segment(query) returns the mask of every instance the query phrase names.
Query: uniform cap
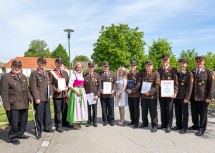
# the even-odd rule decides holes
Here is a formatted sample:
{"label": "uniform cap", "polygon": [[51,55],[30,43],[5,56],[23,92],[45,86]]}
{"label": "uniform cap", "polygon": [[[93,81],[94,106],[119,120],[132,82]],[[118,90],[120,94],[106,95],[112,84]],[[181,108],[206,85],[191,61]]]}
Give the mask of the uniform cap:
{"label": "uniform cap", "polygon": [[47,63],[45,58],[38,58],[37,61],[38,64],[39,62],[43,64],[46,64]]}
{"label": "uniform cap", "polygon": [[131,61],[130,65],[132,66],[136,66],[137,64],[137,62],[135,61]]}
{"label": "uniform cap", "polygon": [[12,66],[22,66],[22,65],[21,61],[17,60],[16,60],[12,62]]}
{"label": "uniform cap", "polygon": [[89,62],[88,65],[90,67],[94,67],[95,65],[95,63],[93,62]]}
{"label": "uniform cap", "polygon": [[164,55],[163,54],[162,59],[167,60],[169,59],[169,55]]}
{"label": "uniform cap", "polygon": [[178,63],[182,62],[183,63],[187,63],[187,60],[183,59],[179,59]]}
{"label": "uniform cap", "polygon": [[149,60],[145,62],[145,65],[153,65],[153,62]]}
{"label": "uniform cap", "polygon": [[56,58],[55,61],[55,63],[58,63],[63,64],[63,62],[61,58]]}
{"label": "uniform cap", "polygon": [[204,56],[197,56],[195,60],[198,61],[203,61],[204,60]]}
{"label": "uniform cap", "polygon": [[109,62],[103,62],[102,66],[109,66]]}

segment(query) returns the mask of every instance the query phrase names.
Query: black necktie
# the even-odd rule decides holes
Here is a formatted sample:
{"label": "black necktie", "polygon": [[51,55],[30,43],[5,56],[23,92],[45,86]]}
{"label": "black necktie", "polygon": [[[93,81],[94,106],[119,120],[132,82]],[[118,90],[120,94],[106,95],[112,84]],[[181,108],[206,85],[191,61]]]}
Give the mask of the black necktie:
{"label": "black necktie", "polygon": [[62,70],[59,70],[59,71],[62,76]]}
{"label": "black necktie", "polygon": [[104,76],[107,77],[107,72],[106,73],[105,71]]}
{"label": "black necktie", "polygon": [[147,78],[149,76],[149,72],[147,72]]}
{"label": "black necktie", "polygon": [[90,77],[90,81],[91,80],[92,74],[90,72],[90,76],[89,74]]}
{"label": "black necktie", "polygon": [[166,68],[163,69],[165,73],[167,70]]}

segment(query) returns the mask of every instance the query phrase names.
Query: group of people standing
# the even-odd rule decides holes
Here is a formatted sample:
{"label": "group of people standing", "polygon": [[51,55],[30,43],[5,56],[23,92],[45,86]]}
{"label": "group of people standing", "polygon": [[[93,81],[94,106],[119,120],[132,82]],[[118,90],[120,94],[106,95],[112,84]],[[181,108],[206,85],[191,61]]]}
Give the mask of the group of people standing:
{"label": "group of people standing", "polygon": [[[92,125],[97,128],[97,105],[99,97],[101,102],[103,126],[109,125],[114,127],[114,105],[119,107],[120,118],[118,124],[125,125],[125,106],[129,106],[130,117],[131,121],[128,125],[132,125],[134,129],[147,127],[149,126],[148,115],[148,110],[151,118],[151,132],[155,132],[159,129],[165,128],[166,133],[170,133],[173,130],[180,130],[181,135],[186,133],[187,129],[194,130],[198,130],[196,136],[202,136],[206,130],[207,120],[207,114],[208,104],[212,99],[215,86],[215,77],[212,71],[204,66],[204,56],[196,56],[196,69],[190,72],[187,68],[187,61],[183,59],[178,60],[180,71],[169,65],[170,59],[168,55],[163,55],[161,60],[163,65],[157,71],[153,69],[153,61],[146,61],[145,66],[145,71],[141,73],[137,71],[137,62],[132,60],[130,70],[128,74],[125,68],[120,66],[117,71],[117,75],[113,72],[109,70],[110,66],[108,62],[103,62],[102,67],[102,72],[98,73],[94,72],[95,63],[91,62],[88,63],[88,72],[83,75],[83,69],[82,64],[78,63],[75,64],[73,73],[69,76],[62,66],[63,64],[62,59],[58,58],[55,61],[56,68],[49,72],[45,72],[46,59],[42,58],[38,58],[37,62],[38,68],[31,73],[29,83],[25,75],[21,73],[22,64],[21,61],[13,61],[11,67],[11,72],[2,76],[0,89],[3,102],[10,126],[9,137],[13,144],[20,144],[19,139],[28,139],[28,136],[24,135],[26,129],[28,116],[28,108],[29,102],[33,102],[35,111],[36,127],[38,133],[38,137],[41,138],[43,132],[53,132],[50,107],[50,99],[53,98],[54,108],[54,120],[56,131],[63,132],[64,127],[73,128],[77,130],[81,129],[81,125],[85,124],[87,128]],[[173,80],[174,84],[174,95],[171,97],[163,97],[161,93],[161,82],[164,80]],[[190,100],[191,107],[193,126],[188,128],[188,104]],[[158,100],[160,104],[161,118],[161,126],[158,126],[158,119],[157,106]],[[142,92],[143,82],[150,83],[150,90]],[[176,126],[172,129],[173,115],[173,103],[175,106]],[[59,88],[59,80],[65,80],[65,89]],[[140,110],[140,103],[142,112],[142,124],[139,126]],[[104,91],[108,82],[111,89],[109,93]]]}

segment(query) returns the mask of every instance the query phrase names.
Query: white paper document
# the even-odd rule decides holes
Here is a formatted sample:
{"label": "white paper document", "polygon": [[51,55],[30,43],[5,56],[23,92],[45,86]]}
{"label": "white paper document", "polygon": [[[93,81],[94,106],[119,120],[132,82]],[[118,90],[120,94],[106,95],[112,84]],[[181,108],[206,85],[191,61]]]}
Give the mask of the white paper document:
{"label": "white paper document", "polygon": [[149,91],[150,89],[151,91],[151,87],[152,83],[150,82],[144,82],[143,80],[142,84],[141,93],[145,93]]}
{"label": "white paper document", "polygon": [[58,78],[58,89],[63,90],[65,90],[66,86],[66,83],[65,78]]}
{"label": "white paper document", "polygon": [[94,94],[92,93],[90,93],[86,95],[87,97],[88,104],[91,105],[96,104],[96,101],[94,99]]}
{"label": "white paper document", "polygon": [[161,80],[161,97],[173,97],[174,95],[174,80]]}
{"label": "white paper document", "polygon": [[103,94],[111,94],[111,90],[112,90],[111,87],[112,89],[112,85],[111,82],[103,82]]}

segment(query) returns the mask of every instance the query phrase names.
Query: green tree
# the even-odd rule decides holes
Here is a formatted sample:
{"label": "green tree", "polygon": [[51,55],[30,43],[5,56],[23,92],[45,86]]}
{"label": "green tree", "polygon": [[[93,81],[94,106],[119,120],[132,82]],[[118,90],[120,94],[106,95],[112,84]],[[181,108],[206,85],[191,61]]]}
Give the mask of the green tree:
{"label": "green tree", "polygon": [[43,40],[39,40],[39,39],[37,40],[32,40],[29,46],[29,48],[24,54],[25,57],[42,57],[46,58],[51,56],[51,54],[48,47],[47,46],[46,42]]}
{"label": "green tree", "polygon": [[66,48],[65,50],[61,44],[59,44],[57,48],[51,53],[51,57],[54,58],[62,58],[63,62],[64,65],[68,67],[70,63],[68,53],[67,55]]}
{"label": "green tree", "polygon": [[100,67],[104,61],[108,61],[110,64],[110,68],[115,71],[117,70],[120,65],[124,66],[124,67],[128,68],[130,64],[130,61],[136,60],[138,64],[138,67],[141,68],[142,64],[145,60],[144,49],[144,45],[146,44],[143,40],[144,33],[139,31],[138,27],[131,29],[128,25],[124,24],[114,25],[113,23],[111,26],[107,27],[102,26],[101,28],[100,35],[97,41],[94,45],[94,51],[91,57],[95,63],[97,63]]}
{"label": "green tree", "polygon": [[175,66],[173,67],[177,67],[177,59],[175,55],[173,55],[172,49],[171,42],[168,42],[167,39],[160,38],[159,37],[157,41],[153,40],[153,42],[151,46],[149,46],[149,50],[148,59],[153,61],[154,67],[155,70],[157,70],[161,65],[162,67],[161,58],[164,54],[165,55],[169,55],[170,59],[170,65]]}
{"label": "green tree", "polygon": [[90,61],[90,60],[87,56],[81,55],[77,56],[77,54],[73,61],[75,62],[78,61]]}
{"label": "green tree", "polygon": [[196,66],[195,61],[196,56],[198,56],[198,53],[194,51],[196,50],[194,49],[190,50],[185,50],[187,51],[184,50],[181,52],[179,58],[181,58],[186,59],[188,63],[187,64],[187,70],[188,68],[191,72]]}
{"label": "green tree", "polygon": [[210,51],[209,50],[205,56],[205,67],[206,67],[214,71],[215,69],[215,53],[214,53]]}

